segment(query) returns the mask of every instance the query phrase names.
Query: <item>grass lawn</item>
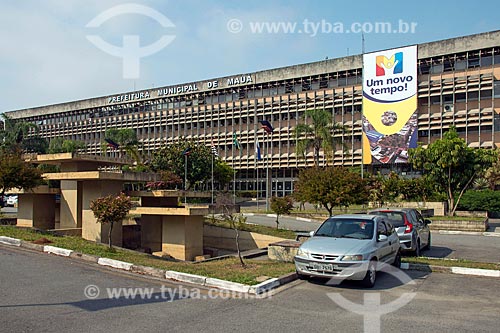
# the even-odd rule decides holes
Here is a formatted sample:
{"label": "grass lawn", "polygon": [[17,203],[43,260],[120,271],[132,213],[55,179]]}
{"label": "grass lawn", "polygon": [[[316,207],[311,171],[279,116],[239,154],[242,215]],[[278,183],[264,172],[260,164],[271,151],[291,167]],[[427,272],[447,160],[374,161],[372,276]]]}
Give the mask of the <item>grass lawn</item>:
{"label": "grass lawn", "polygon": [[294,264],[260,260],[253,260],[249,259],[245,260],[248,268],[242,268],[237,258],[210,261],[201,263],[175,262],[166,260],[142,253],[119,249],[114,249],[110,251],[106,245],[100,244],[85,240],[79,237],[67,236],[58,236],[48,233],[38,232],[28,229],[11,226],[0,226],[0,235],[21,239],[27,241],[33,241],[38,240],[43,237],[51,241],[49,245],[63,248],[73,250],[77,252],[129,262],[138,265],[150,266],[157,268],[207,276],[251,285],[259,283],[255,279],[261,276],[278,277],[291,272],[295,270]]}
{"label": "grass lawn", "polygon": [[500,270],[500,263],[491,263],[475,262],[473,261],[460,259],[456,260],[437,259],[433,259],[422,257],[403,257],[402,260],[404,262],[416,264],[423,264],[439,266],[450,267],[462,267],[483,269]]}

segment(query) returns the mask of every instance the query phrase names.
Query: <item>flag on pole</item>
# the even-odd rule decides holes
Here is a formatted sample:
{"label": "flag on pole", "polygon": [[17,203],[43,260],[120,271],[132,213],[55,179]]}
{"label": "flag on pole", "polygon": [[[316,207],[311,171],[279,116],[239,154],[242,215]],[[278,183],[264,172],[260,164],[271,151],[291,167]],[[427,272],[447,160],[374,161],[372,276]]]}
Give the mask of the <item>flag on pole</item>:
{"label": "flag on pole", "polygon": [[263,121],[260,121],[262,127],[268,134],[272,133],[274,129],[273,128],[269,121],[265,120],[261,120]]}
{"label": "flag on pole", "polygon": [[233,143],[236,149],[241,150],[241,146],[237,138],[237,136],[235,132],[233,135]]}
{"label": "flag on pole", "polygon": [[119,148],[119,144],[114,141],[111,139],[105,138],[105,142],[106,141],[108,146],[114,149],[118,149]]}
{"label": "flag on pole", "polygon": [[215,157],[219,157],[219,155],[216,147],[213,142],[213,141],[212,139],[211,146],[211,152]]}
{"label": "flag on pole", "polygon": [[256,157],[258,161],[262,160],[260,147],[259,144],[258,139],[256,139],[255,146],[255,151]]}
{"label": "flag on pole", "polygon": [[191,153],[191,147],[187,147],[182,153],[183,156],[189,156]]}

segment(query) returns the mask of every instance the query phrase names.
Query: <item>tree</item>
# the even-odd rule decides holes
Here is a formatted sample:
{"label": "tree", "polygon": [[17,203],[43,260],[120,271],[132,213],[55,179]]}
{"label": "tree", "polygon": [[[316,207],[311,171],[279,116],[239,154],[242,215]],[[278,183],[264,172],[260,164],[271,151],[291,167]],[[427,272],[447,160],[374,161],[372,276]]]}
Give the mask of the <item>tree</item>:
{"label": "tree", "polygon": [[279,226],[279,216],[281,215],[290,214],[293,208],[293,200],[291,197],[285,196],[287,197],[272,197],[271,200],[271,205],[270,207],[272,211],[276,214],[276,227],[278,230]]}
{"label": "tree", "polygon": [[121,192],[118,196],[114,195],[110,195],[93,200],[90,204],[90,208],[93,212],[94,216],[97,220],[97,223],[105,224],[109,224],[108,239],[109,248],[112,249],[112,243],[111,236],[114,223],[118,223],[124,219],[128,215],[129,211],[132,207],[132,203],[130,198],[122,193]]}
{"label": "tree", "polygon": [[119,145],[115,148],[119,150],[119,154],[121,157],[121,152],[123,151],[139,164],[142,164],[142,158],[139,152],[138,147],[139,143],[136,131],[130,128],[126,128],[120,129],[116,128],[106,129],[105,138]]}
{"label": "tree", "polygon": [[215,158],[214,171],[214,182],[218,184],[220,189],[224,189],[228,183],[232,181],[235,171],[234,169],[230,167],[227,163],[223,161],[218,158]]}
{"label": "tree", "polygon": [[[319,166],[320,158],[320,150],[323,149],[326,155],[330,152],[334,153],[336,142],[334,136],[334,132],[338,130],[345,130],[344,126],[334,123],[331,113],[325,110],[315,109],[305,111],[304,120],[311,119],[311,124],[306,123],[298,124],[293,132],[298,140],[296,148],[297,155],[303,156],[305,158],[307,150],[312,147],[314,151],[314,158],[315,166]],[[303,140],[299,138],[304,137]]]}
{"label": "tree", "polygon": [[[154,153],[151,162],[151,167],[154,171],[169,170],[185,179],[185,157],[183,153],[187,148],[191,148],[187,161],[187,177],[188,183],[187,189],[192,188],[194,184],[205,183],[211,179],[212,155],[210,147],[193,141],[181,140],[183,141],[171,144]],[[222,187],[232,179],[234,172],[226,163],[216,158],[214,160],[214,178]]]}
{"label": "tree", "polygon": [[2,115],[4,124],[4,128],[0,132],[0,145],[2,149],[7,149],[13,152],[20,151],[39,153],[45,153],[47,149],[48,145],[47,141],[43,138],[39,136],[39,127],[34,123],[16,120],[11,118],[4,113]]}
{"label": "tree", "polygon": [[491,166],[491,167],[487,169],[484,175],[485,180],[488,182],[488,185],[491,190],[495,190],[499,185],[500,187],[500,154],[498,150],[497,151],[497,158]]}
{"label": "tree", "polygon": [[357,173],[343,167],[328,167],[322,168],[318,167],[303,169],[299,174],[294,191],[294,196],[296,200],[303,201],[307,201],[314,204],[321,204],[332,216],[334,206],[347,207],[352,204],[364,203],[368,200],[369,190],[367,186],[367,182]]}
{"label": "tree", "polygon": [[454,127],[444,134],[443,138],[429,144],[427,148],[420,146],[409,151],[409,162],[416,168],[424,171],[424,177],[426,177],[446,192],[447,197],[449,214],[454,215],[460,200],[463,194],[471,185],[473,181],[483,173],[486,169],[490,167],[497,158],[497,153],[492,150],[488,150],[480,148],[476,149],[468,147],[465,141],[459,137]]}
{"label": "tree", "polygon": [[0,152],[0,185],[2,197],[4,196],[5,192],[13,188],[29,190],[39,185],[43,182],[42,171],[33,166],[33,165],[26,162],[22,159],[20,153],[16,153],[2,149]]}
{"label": "tree", "polygon": [[48,152],[49,154],[64,153],[72,153],[76,152],[80,149],[85,149],[86,146],[84,142],[80,141],[70,140],[66,140],[61,137],[57,137],[49,141]]}
{"label": "tree", "polygon": [[247,218],[241,214],[234,213],[234,207],[233,200],[232,196],[225,193],[218,193],[216,200],[216,208],[222,212],[221,215],[223,219],[229,223],[231,227],[235,232],[235,241],[239,260],[242,267],[245,269],[246,265],[242,257],[240,248],[239,239],[239,231],[246,222]]}

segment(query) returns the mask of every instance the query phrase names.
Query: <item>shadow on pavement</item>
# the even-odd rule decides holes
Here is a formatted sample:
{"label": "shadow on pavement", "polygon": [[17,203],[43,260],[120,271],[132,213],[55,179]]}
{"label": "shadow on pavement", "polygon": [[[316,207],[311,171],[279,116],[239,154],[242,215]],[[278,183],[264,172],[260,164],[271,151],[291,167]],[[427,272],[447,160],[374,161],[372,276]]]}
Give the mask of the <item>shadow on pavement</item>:
{"label": "shadow on pavement", "polygon": [[437,246],[432,245],[434,246],[431,246],[431,249],[422,251],[422,254],[427,257],[438,258],[445,258],[449,256],[449,255],[453,253],[453,250],[447,247]]}

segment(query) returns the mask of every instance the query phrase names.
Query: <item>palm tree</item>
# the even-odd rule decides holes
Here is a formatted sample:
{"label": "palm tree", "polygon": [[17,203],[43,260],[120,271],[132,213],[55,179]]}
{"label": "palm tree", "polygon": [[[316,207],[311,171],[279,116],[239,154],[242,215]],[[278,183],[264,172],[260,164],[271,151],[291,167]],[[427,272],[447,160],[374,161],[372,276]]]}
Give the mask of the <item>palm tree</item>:
{"label": "palm tree", "polygon": [[[331,151],[333,155],[337,143],[334,134],[337,130],[345,131],[346,129],[343,125],[333,122],[332,114],[325,110],[319,109],[312,109],[305,112],[304,118],[305,122],[297,125],[294,131],[297,140],[296,153],[306,158],[307,150],[312,147],[314,151],[314,160],[315,166],[319,166],[320,158],[320,150],[323,149],[327,156]],[[307,119],[311,119],[311,123],[307,123]]]}
{"label": "palm tree", "polygon": [[128,155],[136,162],[139,164],[142,163],[142,159],[138,150],[139,143],[136,132],[133,129],[127,128],[120,129],[114,128],[106,130],[105,135],[106,139],[110,139],[118,144],[118,147],[120,154],[122,150]]}

